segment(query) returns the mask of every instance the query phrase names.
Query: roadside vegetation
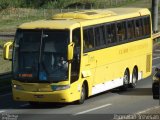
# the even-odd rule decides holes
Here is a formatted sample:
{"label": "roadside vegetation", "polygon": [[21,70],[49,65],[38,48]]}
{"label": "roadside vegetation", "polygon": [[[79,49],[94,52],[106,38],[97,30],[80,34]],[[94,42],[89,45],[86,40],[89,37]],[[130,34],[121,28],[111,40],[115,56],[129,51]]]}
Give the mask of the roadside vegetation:
{"label": "roadside vegetation", "polygon": [[51,9],[67,8],[68,6],[70,7],[74,7],[74,5],[76,5],[80,7],[80,6],[85,4],[89,5],[92,4],[94,8],[95,7],[100,7],[103,5],[99,5],[102,3],[108,7],[116,5],[131,3],[132,2],[137,1],[139,0],[97,0],[99,1],[95,0],[1,0],[0,3],[0,9],[5,9],[9,7],[20,8],[53,8]]}
{"label": "roadside vegetation", "polygon": [[49,18],[56,13],[63,12],[71,11],[81,9],[101,9],[115,7],[128,7],[126,6],[133,7],[150,7],[147,5],[151,3],[149,2],[152,0],[97,0],[51,0],[6,0],[1,0],[0,3],[0,32],[4,32],[15,31],[16,27],[22,23],[36,20],[41,19],[47,19]]}

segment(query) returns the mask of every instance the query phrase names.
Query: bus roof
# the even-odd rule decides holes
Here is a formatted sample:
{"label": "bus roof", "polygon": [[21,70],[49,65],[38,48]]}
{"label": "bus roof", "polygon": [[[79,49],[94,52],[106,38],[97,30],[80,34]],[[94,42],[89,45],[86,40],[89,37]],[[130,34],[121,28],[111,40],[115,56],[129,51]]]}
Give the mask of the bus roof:
{"label": "bus roof", "polygon": [[48,20],[41,20],[33,22],[25,23],[19,26],[19,28],[24,29],[72,29],[80,26],[80,23],[84,26],[95,24],[103,23],[103,21],[109,22],[112,21],[124,19],[147,15],[151,14],[150,13],[148,9],[144,8],[110,8],[112,9],[107,9],[87,10],[73,11],[75,12],[60,13],[53,16],[52,19]]}

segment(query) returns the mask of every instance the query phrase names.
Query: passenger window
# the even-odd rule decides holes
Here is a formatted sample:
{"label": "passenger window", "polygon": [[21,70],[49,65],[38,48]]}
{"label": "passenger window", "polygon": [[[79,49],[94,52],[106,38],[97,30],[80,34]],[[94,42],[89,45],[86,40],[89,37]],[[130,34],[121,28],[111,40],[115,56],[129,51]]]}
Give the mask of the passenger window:
{"label": "passenger window", "polygon": [[120,22],[119,24],[118,22],[116,27],[117,33],[117,41],[121,42],[122,41],[126,40],[126,22]]}
{"label": "passenger window", "polygon": [[135,36],[134,24],[134,20],[131,20],[127,22],[127,33],[128,39],[133,39]]}
{"label": "passenger window", "polygon": [[136,37],[140,37],[143,36],[143,28],[142,19],[139,19],[135,20],[135,35]]}
{"label": "passenger window", "polygon": [[107,40],[107,44],[110,45],[112,43],[116,43],[117,42],[116,39],[116,35],[115,37],[116,33],[115,24],[110,24],[106,26],[106,30]]}
{"label": "passenger window", "polygon": [[90,28],[86,29],[82,32],[84,33],[83,40],[83,45],[84,51],[94,48],[94,35],[93,28]]}
{"label": "passenger window", "polygon": [[96,47],[99,47],[105,45],[105,35],[104,30],[105,32],[104,27],[105,26],[100,26],[98,27],[97,27],[93,30],[95,30],[95,43]]}
{"label": "passenger window", "polygon": [[150,35],[150,20],[148,16],[147,18],[145,18],[143,19],[144,27],[144,35]]}

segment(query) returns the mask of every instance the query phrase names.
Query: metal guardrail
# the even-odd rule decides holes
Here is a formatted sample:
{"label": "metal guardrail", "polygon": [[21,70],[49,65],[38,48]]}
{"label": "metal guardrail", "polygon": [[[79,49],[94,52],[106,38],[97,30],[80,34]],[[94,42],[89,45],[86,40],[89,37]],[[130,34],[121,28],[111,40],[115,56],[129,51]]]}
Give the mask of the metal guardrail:
{"label": "metal guardrail", "polygon": [[7,72],[5,73],[0,73],[0,95],[3,93],[10,91],[11,91],[11,82],[12,76],[12,72]]}
{"label": "metal guardrail", "polygon": [[11,32],[13,33],[10,33],[0,32],[0,40],[13,40],[14,39],[15,33]]}
{"label": "metal guardrail", "polygon": [[0,34],[0,37],[14,37],[16,35],[12,34]]}
{"label": "metal guardrail", "polygon": [[9,36],[5,35],[7,36],[1,36],[0,34],[0,40],[4,40],[2,41],[9,40],[13,40],[14,38],[14,36]]}
{"label": "metal guardrail", "polygon": [[4,77],[6,78],[7,77],[12,77],[12,72],[8,72],[4,73],[0,73],[0,79]]}
{"label": "metal guardrail", "polygon": [[152,38],[155,39],[160,38],[160,32],[152,34]]}

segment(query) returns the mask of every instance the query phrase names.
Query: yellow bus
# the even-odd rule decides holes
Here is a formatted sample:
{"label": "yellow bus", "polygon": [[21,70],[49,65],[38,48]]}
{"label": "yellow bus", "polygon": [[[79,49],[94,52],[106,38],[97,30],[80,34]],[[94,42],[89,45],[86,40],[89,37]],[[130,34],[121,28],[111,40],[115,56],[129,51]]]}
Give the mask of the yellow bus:
{"label": "yellow bus", "polygon": [[[51,19],[32,22],[22,24],[17,29],[13,46],[13,53],[12,57],[13,65],[13,73],[12,88],[14,101],[27,101],[33,105],[40,102],[57,102],[64,103],[76,101],[81,104],[82,104],[87,97],[115,88],[119,88],[125,90],[130,87],[134,88],[138,81],[151,75],[152,69],[152,37],[151,33],[152,29],[151,24],[151,16],[149,10],[144,8],[114,8],[110,9],[86,10],[55,14]],[[11,44],[6,44],[4,47],[4,58],[9,59],[9,49]]]}

